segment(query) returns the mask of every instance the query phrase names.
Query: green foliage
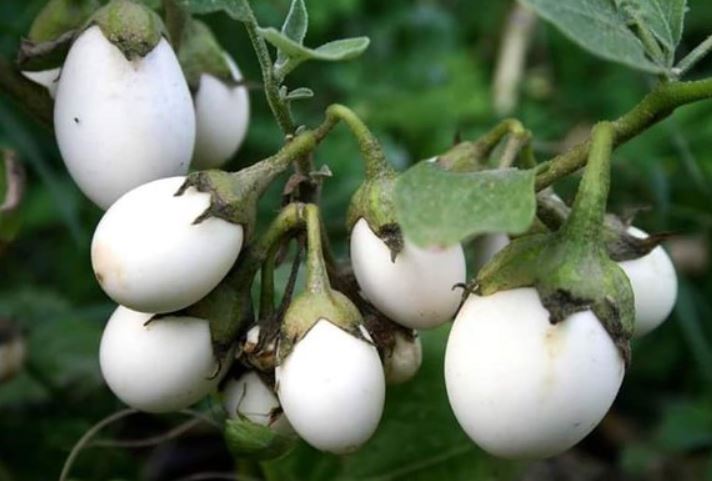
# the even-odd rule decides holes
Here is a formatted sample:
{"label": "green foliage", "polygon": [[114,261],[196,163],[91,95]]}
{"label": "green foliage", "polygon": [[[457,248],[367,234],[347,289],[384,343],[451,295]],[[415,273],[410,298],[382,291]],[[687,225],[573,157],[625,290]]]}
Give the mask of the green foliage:
{"label": "green foliage", "polygon": [[243,419],[227,419],[225,427],[225,438],[228,448],[236,458],[247,457],[258,460],[275,458],[285,455],[294,445],[296,440],[281,434],[275,432],[268,427],[252,422],[245,418]]}
{"label": "green foliage", "polygon": [[402,174],[396,182],[396,203],[399,221],[406,236],[421,245],[452,245],[475,235],[490,232],[505,232],[513,234],[521,234],[529,228],[534,218],[536,207],[534,191],[534,172],[514,169],[483,171],[468,173],[453,173],[439,167],[433,162],[423,161]]}
{"label": "green foliage", "polygon": [[244,0],[178,0],[178,3],[182,5],[192,13],[197,14],[205,14],[223,11],[236,20],[245,22],[248,18],[248,12],[245,6]]}
{"label": "green foliage", "polygon": [[603,58],[651,73],[668,73],[673,64],[675,51],[680,40],[686,4],[685,0],[571,0],[564,2],[556,0],[520,0],[525,4],[531,7],[541,16],[551,22],[572,40],[588,51]]}
{"label": "green foliage", "polygon": [[[112,309],[92,278],[88,247],[100,213],[77,191],[61,161],[51,132],[42,131],[0,92],[0,141],[17,150],[28,171],[28,192],[23,208],[23,229],[0,261],[0,314],[16,321],[28,339],[30,363],[19,376],[0,386],[0,480],[54,479],[70,447],[92,423],[121,406],[99,378],[97,359],[99,333]],[[357,61],[326,67],[316,63],[293,73],[289,85],[308,85],[316,94],[312,102],[293,105],[298,124],[317,125],[326,106],[336,101],[353,106],[383,143],[389,160],[401,169],[450,149],[455,133],[472,140],[497,123],[490,104],[491,81],[509,2],[482,0],[473,16],[473,2],[435,2],[343,0],[311,1],[309,41],[318,46],[340,35],[366,35],[373,40],[369,52]],[[710,460],[708,407],[712,405],[711,343],[712,275],[683,271],[680,302],[672,319],[633,346],[633,362],[605,430],[597,430],[583,447],[567,456],[566,463],[582,453],[616,479],[705,479],[703,475],[685,478],[678,473]],[[496,463],[473,447],[457,425],[447,404],[442,375],[442,350],[447,328],[423,334],[425,362],[415,381],[389,389],[385,420],[372,442],[359,453],[343,458],[320,454],[302,443],[286,458],[259,466],[242,459],[250,476],[263,479],[310,481],[344,479],[489,481],[522,478],[512,472],[524,467]],[[615,153],[611,207],[616,212],[631,206],[650,206],[635,222],[649,232],[669,231],[701,237],[708,250],[712,221],[709,210],[712,179],[712,106],[710,102],[679,110],[672,119]],[[602,118],[613,118],[633,106],[650,86],[638,73],[581,53],[581,49],[553,30],[543,26],[534,38],[521,84],[521,99],[515,113],[536,135],[535,149],[541,159],[556,153],[562,139],[575,139],[579,131]],[[73,473],[76,481],[121,479],[140,480],[187,456],[180,448],[189,445],[191,457],[221,455],[223,436],[186,435],[187,440],[139,450],[94,447],[83,454]],[[350,197],[363,178],[363,169],[351,135],[339,127],[315,153],[316,164],[328,164],[334,175],[324,181],[322,201],[326,227],[339,256],[349,250],[343,221]],[[253,113],[247,141],[228,168],[234,170],[276,152],[283,140],[258,89],[251,92]],[[0,52],[10,58],[43,2],[39,0],[0,0]],[[204,17],[251,83],[259,83],[259,70],[245,33],[228,15],[215,14]],[[678,50],[683,55],[710,33],[712,3],[696,0],[687,18],[685,38]],[[146,436],[178,424],[171,417],[147,416],[105,434],[108,438]],[[288,1],[253,2],[261,25],[282,25]],[[226,0],[183,0],[195,13],[214,13],[226,8],[239,19],[238,2]],[[260,206],[259,224],[267,224],[279,207],[283,178],[272,186]],[[545,465],[550,478],[582,479],[553,460]],[[577,182],[573,179],[555,187],[568,200]],[[183,473],[165,474],[167,480],[189,476],[192,468],[182,465]],[[712,75],[712,64],[700,64],[696,75]],[[284,285],[290,265],[283,263],[277,274]],[[620,439],[610,433],[632,432],[635,439]],[[665,37],[650,26],[662,46]],[[468,256],[478,254],[468,245]]]}

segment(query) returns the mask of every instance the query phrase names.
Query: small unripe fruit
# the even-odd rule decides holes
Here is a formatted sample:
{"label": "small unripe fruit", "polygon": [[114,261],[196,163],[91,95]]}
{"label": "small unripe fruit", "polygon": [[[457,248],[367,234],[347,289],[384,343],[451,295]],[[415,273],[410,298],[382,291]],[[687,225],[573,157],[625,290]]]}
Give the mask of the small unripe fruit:
{"label": "small unripe fruit", "polygon": [[[230,85],[210,74],[201,74],[199,86],[194,98],[196,117],[196,137],[195,150],[193,158],[193,167],[201,169],[216,168],[221,166],[234,155],[244,140],[248,129],[250,110],[248,89],[243,85]],[[235,62],[228,54],[224,54],[225,59],[236,82],[242,81],[242,76]]]}
{"label": "small unripe fruit", "polygon": [[126,192],[138,186],[156,179],[185,174],[189,167],[195,140],[195,115],[189,90],[176,56],[167,41],[163,37],[147,55],[129,61],[119,49],[106,38],[98,26],[92,26],[82,33],[73,44],[63,66],[55,100],[54,121],[56,137],[63,158],[71,175],[79,187],[94,203],[105,209]]}
{"label": "small unripe fruit", "polygon": [[420,339],[416,333],[415,337],[408,337],[399,331],[394,334],[395,340],[392,349],[386,355],[384,359],[384,367],[386,382],[390,384],[398,384],[406,382],[413,378],[419,369],[422,362],[422,344]]}
{"label": "small unripe fruit", "polygon": [[[670,258],[662,247],[658,246],[647,254],[637,259],[623,261],[618,264],[628,277],[634,294],[635,310],[635,327],[634,336],[639,337],[644,335],[656,328],[669,316],[675,304],[677,293],[677,278],[675,269]],[[646,232],[631,226],[627,232],[636,237],[643,238],[647,237]]]}
{"label": "small unripe fruit", "polygon": [[404,326],[416,329],[425,329],[437,326],[447,321],[455,314],[461,299],[461,291],[453,288],[456,284],[465,283],[466,273],[465,257],[462,248],[459,244],[448,248],[422,248],[415,245],[406,238],[402,250],[392,262],[390,249],[372,230],[365,219],[361,218],[355,223],[351,235],[351,262],[359,285],[366,298],[377,308],[392,320]]}
{"label": "small unripe fruit", "polygon": [[132,190],[116,202],[104,215],[97,227],[92,241],[91,254],[94,272],[104,291],[116,302],[136,311],[158,313],[177,311],[193,304],[209,293],[225,277],[237,258],[243,242],[243,227],[218,218],[210,217],[197,224],[193,223],[210,205],[210,194],[199,192],[191,187],[179,196],[175,195],[184,182],[183,176],[154,181]]}
{"label": "small unripe fruit", "polygon": [[376,430],[382,414],[385,396],[385,383],[383,370],[376,347],[368,342],[353,336],[325,319],[320,319],[296,345],[276,371],[278,396],[286,415],[296,432],[308,443],[318,449],[338,454],[352,453],[368,440]]}
{"label": "small unripe fruit", "polygon": [[46,88],[51,98],[55,98],[61,70],[59,67],[57,68],[39,71],[23,71],[22,75],[34,82]]}
{"label": "small unripe fruit", "polygon": [[234,418],[242,416],[255,423],[268,427],[281,434],[288,435],[293,433],[291,426],[281,410],[279,402],[275,394],[255,372],[248,372],[236,380],[232,379],[226,383],[223,392],[223,405],[229,417]]}
{"label": "small unripe fruit", "polygon": [[108,321],[102,337],[100,349],[100,367],[105,380],[116,396],[129,406],[147,412],[170,412],[186,408],[203,398],[215,388],[220,379],[217,363],[213,355],[209,324],[207,320],[191,317],[169,316],[149,321],[153,315],[133,311],[119,306]]}
{"label": "small unripe fruit", "polygon": [[450,404],[461,426],[473,441],[489,453],[505,458],[520,459],[546,458],[563,452],[582,440],[602,419],[615,399],[625,372],[624,361],[618,349],[601,323],[591,311],[578,312],[553,326],[535,288],[521,288],[499,292],[485,297],[471,295],[458,313],[449,336],[445,359],[445,379]]}

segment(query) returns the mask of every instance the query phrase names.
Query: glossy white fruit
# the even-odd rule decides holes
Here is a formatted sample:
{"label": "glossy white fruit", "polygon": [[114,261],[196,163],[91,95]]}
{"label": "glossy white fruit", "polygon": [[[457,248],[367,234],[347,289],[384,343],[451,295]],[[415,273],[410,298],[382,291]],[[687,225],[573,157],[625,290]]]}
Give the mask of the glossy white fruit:
{"label": "glossy white fruit", "polygon": [[448,248],[421,248],[404,238],[404,247],[392,263],[391,253],[386,245],[372,230],[365,219],[361,218],[355,224],[351,234],[350,248],[352,266],[359,285],[364,295],[371,303],[388,317],[404,326],[416,329],[426,329],[440,325],[454,316],[460,302],[462,290],[452,288],[456,284],[465,282],[466,274],[465,258],[462,248],[459,244]]}
{"label": "glossy white fruit", "polygon": [[255,372],[248,372],[236,380],[232,379],[226,383],[223,392],[223,405],[229,417],[234,418],[242,415],[255,423],[272,428],[276,432],[286,435],[292,434],[293,430],[286,417],[281,410],[279,402],[275,394]]}
{"label": "glossy white fruit", "polygon": [[548,311],[542,306],[535,288],[520,288],[482,297],[471,295],[458,313],[449,336],[445,359],[445,379],[450,404],[461,426],[473,441],[491,454],[505,458],[522,459],[546,458],[565,451],[583,439],[602,419],[615,399],[624,375],[624,362],[612,339],[592,312],[586,311],[573,314],[557,325],[550,324]]}
{"label": "glossy white fruit", "polygon": [[[670,314],[675,304],[677,293],[677,277],[674,267],[670,258],[662,247],[658,246],[645,256],[637,259],[620,262],[619,266],[623,269],[630,281],[634,296],[635,310],[635,327],[634,336],[639,337],[648,333],[661,324]],[[647,237],[646,232],[631,226],[627,232],[636,237],[643,238]]]}
{"label": "glossy white fruit", "polygon": [[[209,74],[202,74],[200,80],[199,87],[195,95],[196,131],[196,137],[195,150],[193,158],[193,167],[201,169],[216,168],[221,166],[234,155],[244,140],[249,124],[250,109],[248,89],[244,86],[232,86]],[[234,61],[229,55],[225,53],[225,58],[235,81],[241,81],[243,77]]]}
{"label": "glossy white fruit", "polygon": [[209,326],[207,320],[190,317],[177,317],[171,316],[154,320],[144,325],[153,315],[138,312],[119,306],[108,321],[103,334],[100,347],[100,367],[105,380],[116,396],[129,406],[148,412],[168,412],[183,409],[202,399],[217,386],[221,376],[216,376],[217,364],[213,354]]}
{"label": "glossy white fruit", "polygon": [[408,338],[400,332],[395,332],[395,342],[392,351],[384,360],[384,369],[386,382],[390,384],[398,384],[406,382],[413,378],[419,369],[422,362],[422,344],[419,335],[412,339]]}
{"label": "glossy white fruit", "polygon": [[104,214],[95,231],[91,248],[92,265],[96,276],[104,291],[116,302],[137,311],[159,313],[176,311],[195,303],[209,293],[225,276],[236,260],[243,241],[243,227],[212,217],[193,225],[194,220],[204,212],[210,203],[210,195],[190,188],[180,196],[174,195],[184,182],[185,177],[174,177],[154,181],[136,188],[122,197]]}
{"label": "glossy white fruit", "polygon": [[61,70],[58,66],[57,68],[39,71],[25,71],[21,72],[23,76],[36,83],[43,86],[48,90],[50,97],[55,98]]}
{"label": "glossy white fruit", "polygon": [[195,137],[195,116],[191,95],[176,56],[166,40],[162,38],[153,50],[144,57],[129,62],[120,50],[106,39],[98,26],[93,26],[81,34],[73,44],[65,61],[57,90],[54,113],[55,132],[60,151],[70,173],[79,187],[91,200],[104,209],[129,190],[153,180],[187,173],[192,156]]}
{"label": "glossy white fruit", "polygon": [[292,351],[276,371],[278,396],[286,415],[296,432],[308,443],[318,449],[339,454],[353,452],[368,440],[376,430],[382,414],[385,395],[385,382],[383,369],[376,348],[371,344],[353,336],[322,318],[294,347]]}

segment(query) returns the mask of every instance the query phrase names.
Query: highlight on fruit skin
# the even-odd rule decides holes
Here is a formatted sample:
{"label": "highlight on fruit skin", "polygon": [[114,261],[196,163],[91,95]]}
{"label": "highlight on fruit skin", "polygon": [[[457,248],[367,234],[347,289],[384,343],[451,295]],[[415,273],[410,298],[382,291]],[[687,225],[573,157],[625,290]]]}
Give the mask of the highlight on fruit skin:
{"label": "highlight on fruit skin", "polygon": [[361,218],[355,224],[351,233],[350,247],[353,270],[364,296],[377,308],[388,317],[401,325],[415,329],[426,329],[438,326],[452,318],[456,312],[461,300],[461,291],[452,287],[465,282],[466,276],[466,266],[464,253],[460,245],[443,248],[421,248],[405,238],[402,251],[392,261],[390,249],[372,230],[365,219]]}
{"label": "highlight on fruit skin", "polygon": [[189,407],[213,391],[229,366],[223,364],[221,372],[212,351],[209,323],[206,319],[183,316],[169,316],[153,319],[153,314],[141,313],[119,306],[113,313],[104,330],[101,341],[99,356],[101,371],[108,386],[118,398],[128,405],[141,411],[159,413],[176,411]]}
{"label": "highlight on fruit skin", "polygon": [[249,125],[250,115],[250,107],[249,94],[247,87],[241,84],[243,77],[236,63],[229,54],[224,53],[224,58],[229,68],[236,85],[227,84],[222,80],[206,73],[201,75],[198,89],[194,97],[196,120],[196,138],[192,166],[198,169],[218,168],[227,162],[238,151],[246,136]]}
{"label": "highlight on fruit skin", "polygon": [[512,459],[541,459],[562,453],[580,441],[594,429],[610,408],[624,379],[625,363],[618,349],[601,323],[591,311],[577,312],[554,326],[549,322],[549,313],[542,305],[535,288],[519,288],[500,292],[483,297],[473,294],[468,298],[455,319],[447,344],[445,359],[445,379],[449,401],[459,424],[476,444],[492,455]]}
{"label": "highlight on fruit skin", "polygon": [[287,417],[297,434],[315,448],[337,454],[346,454],[355,451],[373,435],[381,418],[385,399],[385,379],[377,348],[366,339],[359,339],[325,319],[320,319],[294,347],[291,352],[276,370],[277,394]]}
{"label": "highlight on fruit skin", "polygon": [[[677,295],[677,277],[674,265],[662,246],[657,246],[649,253],[637,259],[618,262],[620,266],[628,277],[633,290],[635,306],[635,326],[634,337],[640,337],[650,332],[664,322],[670,315],[674,307]],[[647,233],[635,227],[630,227],[627,232],[636,237],[643,238],[647,237]]]}
{"label": "highlight on fruit skin", "polygon": [[210,217],[196,224],[195,220],[209,207],[211,195],[189,187],[182,195],[175,195],[184,182],[186,177],[173,177],[147,183],[129,192],[120,199],[104,214],[95,231],[91,247],[92,266],[103,291],[117,303],[141,312],[163,313],[177,311],[193,304],[201,299],[220,283],[235,262],[243,244],[243,227],[218,218]]}
{"label": "highlight on fruit skin", "polygon": [[98,25],[86,29],[74,42],[63,65],[54,106],[54,123],[56,139],[63,159],[73,179],[85,195],[101,208],[106,209],[126,192],[140,185],[157,179],[184,174],[188,171],[195,141],[195,116],[191,95],[176,56],[164,37],[145,57],[128,60],[121,51],[106,38]]}

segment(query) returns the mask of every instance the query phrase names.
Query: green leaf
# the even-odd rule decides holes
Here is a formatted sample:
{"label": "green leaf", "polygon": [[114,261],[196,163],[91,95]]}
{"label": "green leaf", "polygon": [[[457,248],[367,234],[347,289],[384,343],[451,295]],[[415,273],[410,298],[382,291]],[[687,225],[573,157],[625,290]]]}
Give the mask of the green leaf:
{"label": "green leaf", "polygon": [[314,96],[314,92],[311,89],[302,87],[293,90],[287,93],[285,99],[290,101],[311,98]]}
{"label": "green leaf", "polygon": [[248,457],[261,460],[274,459],[283,456],[295,446],[295,438],[277,433],[268,427],[253,422],[243,417],[243,419],[227,419],[224,434],[229,451],[237,458]]}
{"label": "green leaf", "polygon": [[686,7],[686,0],[618,0],[620,11],[634,20],[639,20],[652,34],[662,48],[665,56],[664,61],[669,68],[674,62],[674,55],[681,38]]}
{"label": "green leaf", "polygon": [[249,17],[249,11],[244,0],[179,0],[179,2],[193,14],[205,14],[223,11],[233,18],[239,21],[246,21]]}
{"label": "green leaf", "polygon": [[271,28],[260,28],[259,33],[264,39],[278,49],[281,55],[288,60],[280,66],[283,77],[287,73],[306,60],[335,61],[340,61],[352,59],[362,54],[368,46],[371,41],[366,37],[358,37],[336,40],[322,45],[314,49],[303,46],[275,29]]}
{"label": "green leaf", "polygon": [[293,0],[289,11],[282,28],[282,33],[299,44],[302,44],[307,32],[308,24],[308,14],[303,0]]}
{"label": "green leaf", "polygon": [[[535,10],[538,15],[555,25],[561,32],[587,51],[605,59],[623,64],[636,69],[652,73],[663,73],[666,69],[656,64],[647,57],[644,45],[629,27],[629,19],[617,7],[622,1],[613,2],[609,0],[521,0],[519,1]],[[657,1],[659,0],[640,0],[640,2]]]}
{"label": "green leaf", "polygon": [[[308,14],[303,0],[293,0],[286,18],[282,27],[281,33],[298,44],[303,45],[308,26]],[[276,62],[277,66],[283,65],[287,63],[288,59],[282,50],[279,50]]]}
{"label": "green leaf", "polygon": [[460,173],[445,171],[433,162],[422,161],[401,175],[396,182],[395,200],[398,219],[405,235],[419,245],[452,245],[477,234],[491,232],[522,233],[528,229],[534,218],[536,206],[534,187],[534,171],[513,169]]}

